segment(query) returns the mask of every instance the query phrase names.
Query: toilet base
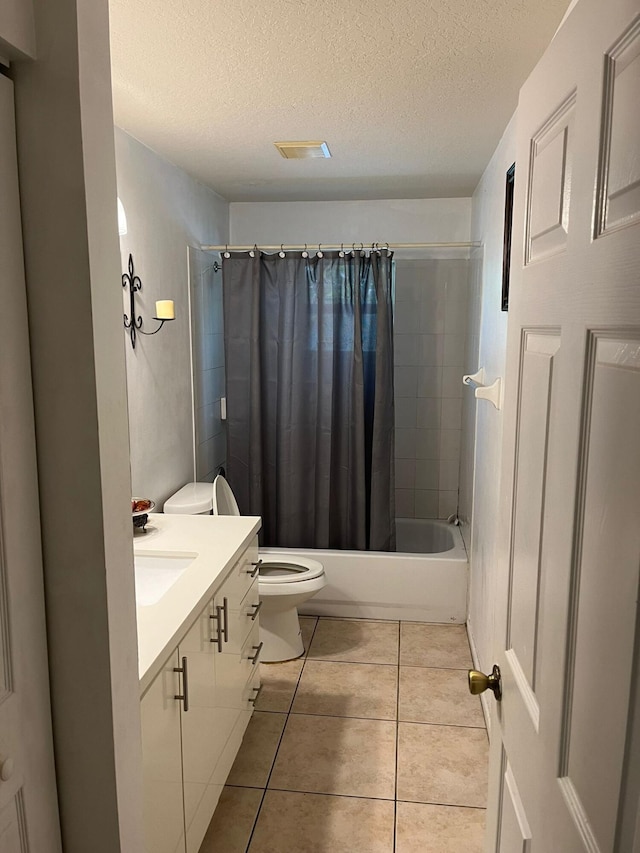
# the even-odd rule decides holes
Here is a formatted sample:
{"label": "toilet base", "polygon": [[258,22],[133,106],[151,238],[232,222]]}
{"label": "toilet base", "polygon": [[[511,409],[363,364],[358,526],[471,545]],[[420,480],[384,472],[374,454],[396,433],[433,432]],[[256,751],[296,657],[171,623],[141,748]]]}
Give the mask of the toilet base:
{"label": "toilet base", "polygon": [[297,608],[293,606],[289,608],[270,612],[263,606],[260,616],[260,640],[263,644],[260,657],[261,662],[268,663],[282,662],[300,657],[304,654],[304,649],[298,615]]}

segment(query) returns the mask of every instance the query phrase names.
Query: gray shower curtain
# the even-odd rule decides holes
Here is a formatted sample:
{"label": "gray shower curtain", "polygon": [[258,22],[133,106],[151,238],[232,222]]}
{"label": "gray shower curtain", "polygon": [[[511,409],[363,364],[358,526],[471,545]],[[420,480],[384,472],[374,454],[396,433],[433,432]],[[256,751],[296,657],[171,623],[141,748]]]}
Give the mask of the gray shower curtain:
{"label": "gray shower curtain", "polygon": [[302,253],[264,254],[232,253],[222,261],[226,368],[228,476],[242,514],[263,516],[262,543],[270,546],[386,550],[395,550],[392,268],[391,252],[324,252],[324,257],[302,258]]}

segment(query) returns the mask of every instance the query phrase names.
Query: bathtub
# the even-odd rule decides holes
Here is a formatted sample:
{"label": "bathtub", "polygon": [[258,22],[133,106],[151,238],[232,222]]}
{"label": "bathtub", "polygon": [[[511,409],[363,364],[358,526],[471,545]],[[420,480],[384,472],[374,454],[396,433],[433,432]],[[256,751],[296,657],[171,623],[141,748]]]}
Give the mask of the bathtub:
{"label": "bathtub", "polygon": [[465,623],[467,610],[468,562],[464,544],[458,527],[430,519],[397,519],[397,552],[373,552],[307,549],[263,548],[261,554],[287,554],[288,559],[295,559],[295,553],[323,562],[328,585],[300,609],[300,614],[449,623]]}

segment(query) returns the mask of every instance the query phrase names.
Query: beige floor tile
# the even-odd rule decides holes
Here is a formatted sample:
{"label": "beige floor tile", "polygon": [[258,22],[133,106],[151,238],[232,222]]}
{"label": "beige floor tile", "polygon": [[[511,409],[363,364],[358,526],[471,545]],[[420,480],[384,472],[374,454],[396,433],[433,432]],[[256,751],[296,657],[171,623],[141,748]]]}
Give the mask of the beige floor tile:
{"label": "beige floor tile", "polygon": [[300,616],[299,620],[305,652],[305,656],[308,654],[310,643],[318,621],[318,617],[312,617]]}
{"label": "beige floor tile", "polygon": [[466,671],[462,670],[415,667],[400,667],[399,702],[398,719],[402,721],[424,722],[437,724],[481,727],[485,725],[479,698],[469,694]]}
{"label": "beige floor tile", "polygon": [[410,666],[438,667],[467,669],[472,666],[470,650],[465,625],[443,625],[401,622],[400,664]]}
{"label": "beige floor tile", "polygon": [[320,618],[313,639],[309,653],[309,659],[386,664],[398,664],[398,622],[377,622],[373,621],[326,619]]}
{"label": "beige floor tile", "polygon": [[390,801],[330,796],[315,794],[274,791],[268,790],[248,853],[347,853],[393,853],[394,804]]}
{"label": "beige floor tile", "polygon": [[420,803],[398,802],[397,807],[396,830],[396,853],[482,853],[483,849],[485,817],[484,809],[429,805]]}
{"label": "beige floor tile", "polygon": [[227,780],[228,785],[234,785],[254,787],[265,787],[286,719],[286,714],[255,711],[245,733],[243,741]]}
{"label": "beige floor tile", "polygon": [[391,721],[370,720],[293,714],[289,717],[268,787],[292,791],[348,795],[375,798],[394,798],[395,770],[396,724]]}
{"label": "beige floor tile", "polygon": [[307,660],[296,694],[292,712],[298,713],[396,720],[397,706],[397,667],[391,665],[343,663]]}
{"label": "beige floor tile", "polygon": [[222,850],[226,853],[245,853],[264,791],[254,788],[224,787],[213,817],[198,853],[217,853]]}
{"label": "beige floor tile", "polygon": [[260,664],[260,674],[262,689],[255,705],[256,710],[267,711],[288,712],[293,698],[304,662],[304,658],[282,663]]}
{"label": "beige floor tile", "polygon": [[486,808],[488,760],[488,743],[486,732],[481,729],[408,723],[400,723],[398,734],[398,772],[397,799],[427,803],[468,806]]}

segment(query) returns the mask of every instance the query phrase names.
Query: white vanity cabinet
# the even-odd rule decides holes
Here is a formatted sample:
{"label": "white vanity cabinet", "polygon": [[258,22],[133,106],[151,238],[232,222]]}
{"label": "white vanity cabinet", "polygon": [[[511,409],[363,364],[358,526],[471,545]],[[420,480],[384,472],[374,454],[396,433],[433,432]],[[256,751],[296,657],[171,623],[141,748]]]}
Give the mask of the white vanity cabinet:
{"label": "white vanity cabinet", "polygon": [[257,541],[253,541],[234,564],[213,598],[199,614],[159,674],[142,697],[143,759],[147,853],[197,853],[242,740],[259,687],[258,586],[252,563],[257,563]]}
{"label": "white vanity cabinet", "polygon": [[180,665],[177,649],[166,662],[141,700],[141,714],[144,790],[146,849],[155,853],[184,853],[185,847],[182,772],[181,711],[179,701],[174,698],[180,685],[178,674],[173,670]]}

